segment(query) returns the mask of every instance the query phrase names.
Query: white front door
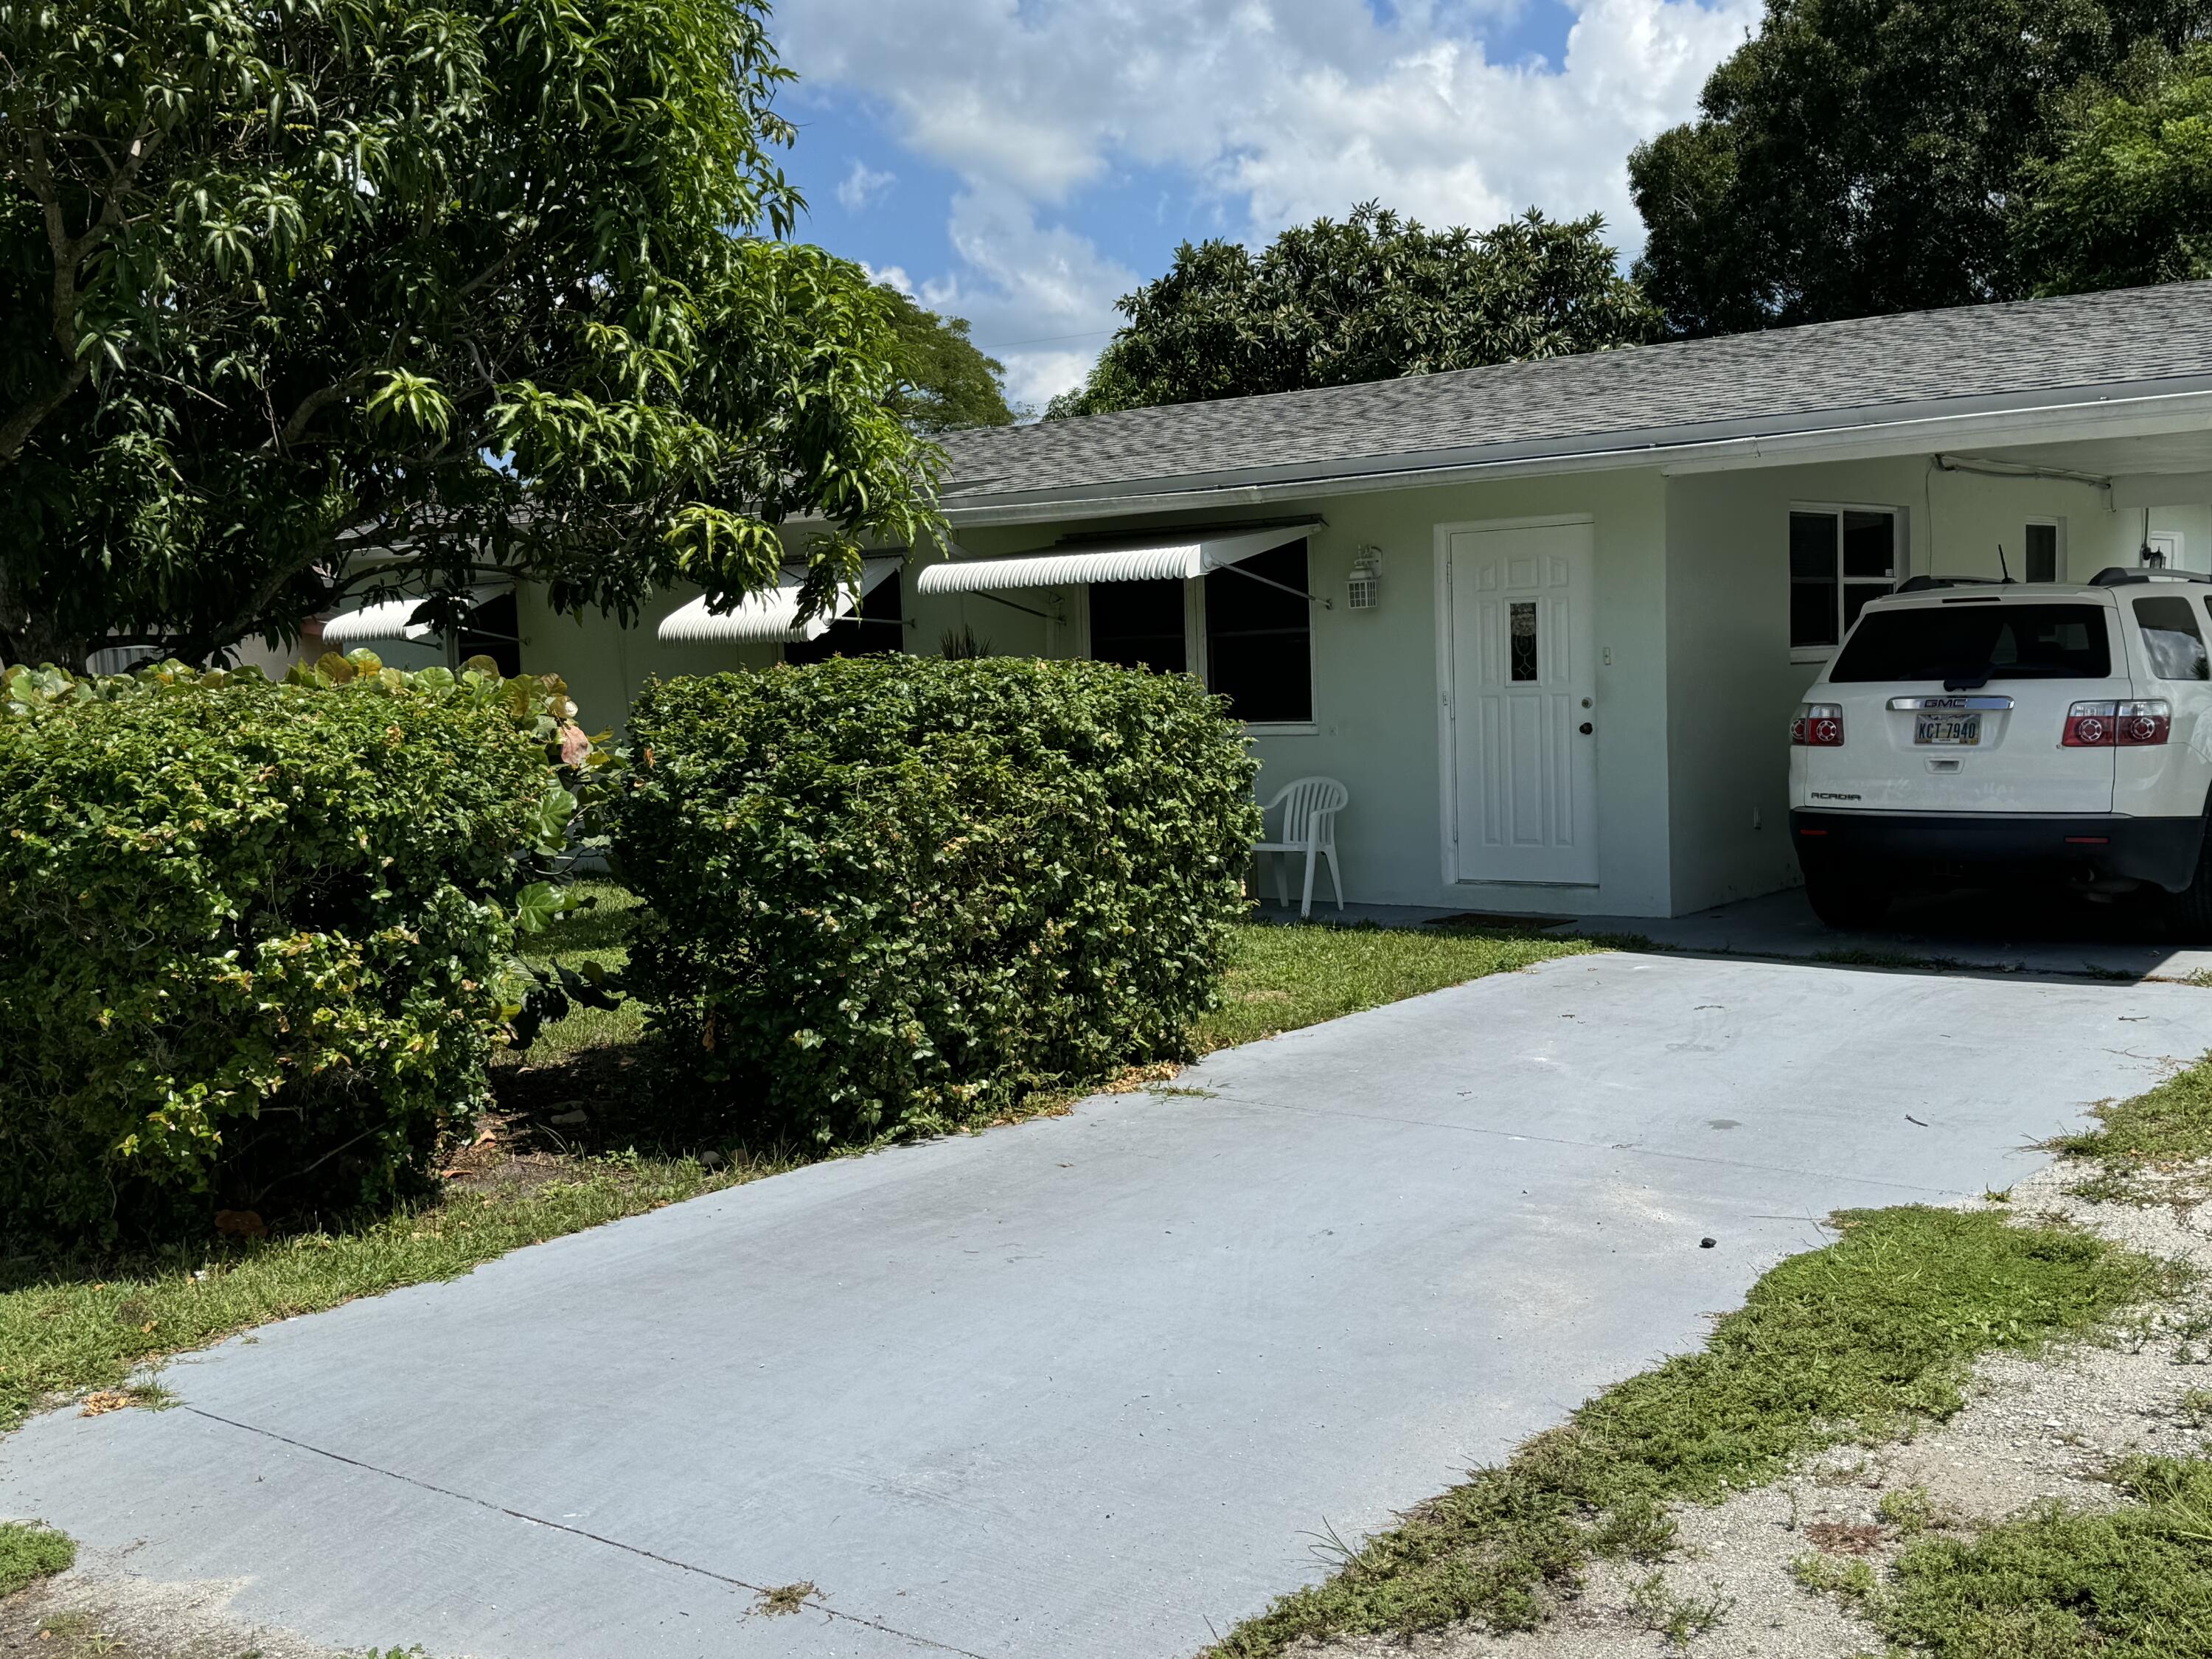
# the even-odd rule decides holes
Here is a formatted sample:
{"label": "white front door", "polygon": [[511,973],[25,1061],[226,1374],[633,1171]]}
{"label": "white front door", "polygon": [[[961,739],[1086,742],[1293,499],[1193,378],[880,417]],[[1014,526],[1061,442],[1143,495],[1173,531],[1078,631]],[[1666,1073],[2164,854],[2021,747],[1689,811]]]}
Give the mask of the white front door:
{"label": "white front door", "polygon": [[1592,884],[1597,881],[1595,823],[1596,756],[1592,599],[1593,528],[1585,523],[1455,532],[1449,537],[1449,659],[1454,860],[1458,880]]}

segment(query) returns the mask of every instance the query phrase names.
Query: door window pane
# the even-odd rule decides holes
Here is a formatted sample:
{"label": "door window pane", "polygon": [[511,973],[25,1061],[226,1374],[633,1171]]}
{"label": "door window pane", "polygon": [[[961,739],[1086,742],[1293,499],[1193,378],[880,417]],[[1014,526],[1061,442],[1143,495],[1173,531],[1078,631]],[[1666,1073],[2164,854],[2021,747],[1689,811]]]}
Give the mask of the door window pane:
{"label": "door window pane", "polygon": [[2025,561],[2024,580],[2030,583],[2057,581],[2057,526],[2051,524],[2028,524],[2024,532]]}
{"label": "door window pane", "polygon": [[1539,680],[1537,605],[1533,601],[1514,601],[1509,606],[1509,678],[1515,682],[1534,682]]}
{"label": "door window pane", "polygon": [[1304,723],[1313,719],[1307,544],[1302,540],[1209,573],[1205,579],[1207,671],[1212,690],[1230,698],[1235,716],[1249,723]]}
{"label": "door window pane", "polygon": [[2212,663],[2209,663],[2205,643],[2189,600],[2179,596],[2136,599],[2133,607],[2154,676],[2166,680],[2205,680],[2212,678]]}
{"label": "door window pane", "polygon": [[1188,666],[1183,583],[1178,580],[1093,584],[1089,589],[1091,657],[1097,660],[1166,672],[1183,672]]}

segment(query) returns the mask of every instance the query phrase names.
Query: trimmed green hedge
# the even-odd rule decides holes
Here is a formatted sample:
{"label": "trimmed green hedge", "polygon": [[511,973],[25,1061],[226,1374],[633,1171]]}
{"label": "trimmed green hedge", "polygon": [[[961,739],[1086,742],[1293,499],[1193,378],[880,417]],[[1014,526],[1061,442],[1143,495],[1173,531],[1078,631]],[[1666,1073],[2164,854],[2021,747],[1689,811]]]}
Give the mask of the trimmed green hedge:
{"label": "trimmed green hedge", "polygon": [[131,680],[73,681],[52,671],[10,670],[0,690],[0,1231],[48,1237],[207,1228],[214,1212],[384,1200],[422,1173],[442,1132],[464,1125],[483,1098],[486,1060],[520,997],[509,965],[518,854],[558,840],[573,803],[550,772],[545,732],[574,712],[554,682],[501,682],[495,674],[397,673],[363,652],[274,685],[255,675],[165,671]]}
{"label": "trimmed green hedge", "polygon": [[829,1144],[937,1132],[991,1115],[1030,1089],[1183,1052],[1187,1024],[1216,1001],[1257,817],[1243,732],[1194,681],[1087,662],[874,657],[654,684],[635,706],[615,844],[623,875],[653,908],[633,948],[629,981],[695,1083],[759,1117],[758,1127]]}

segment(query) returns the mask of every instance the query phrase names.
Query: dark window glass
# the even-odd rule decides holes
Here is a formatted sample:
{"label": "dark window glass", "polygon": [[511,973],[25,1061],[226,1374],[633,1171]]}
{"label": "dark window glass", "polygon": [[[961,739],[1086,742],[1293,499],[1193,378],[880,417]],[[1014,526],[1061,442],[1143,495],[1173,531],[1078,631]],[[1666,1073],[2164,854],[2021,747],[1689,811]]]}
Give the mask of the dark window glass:
{"label": "dark window glass", "polygon": [[459,653],[463,660],[477,654],[489,657],[497,664],[502,674],[511,678],[520,675],[518,604],[512,592],[495,596],[474,608],[460,634]]}
{"label": "dark window glass", "polygon": [[2060,605],[2005,605],[1984,600],[1873,612],[1866,617],[1828,674],[1832,682],[1935,681],[2044,678],[2104,679],[2112,670],[2102,607]]}
{"label": "dark window glass", "polygon": [[2136,599],[2132,607],[2145,644],[2154,675],[2163,680],[2200,680],[2212,679],[2212,662],[2209,662],[2204,640],[2189,601],[2179,595]]}
{"label": "dark window glass", "polygon": [[2026,550],[2024,580],[2029,582],[2055,582],[2057,579],[2057,526],[2047,524],[2030,524],[2025,526],[2024,544]]}
{"label": "dark window glass", "polygon": [[811,641],[787,642],[782,649],[785,662],[795,665],[816,664],[836,656],[850,657],[902,652],[904,641],[901,574],[894,570],[864,595],[860,605]]}
{"label": "dark window glass", "polygon": [[[1236,717],[1250,723],[1309,722],[1313,717],[1307,544],[1302,540],[1210,573],[1205,579],[1208,675],[1212,690],[1230,698]],[[1263,576],[1276,587],[1252,579]]]}
{"label": "dark window glass", "polygon": [[1814,583],[1797,580],[1792,583],[1790,603],[1790,641],[1793,646],[1834,645],[1838,641],[1836,594],[1833,582]]}
{"label": "dark window glass", "polygon": [[1894,580],[1896,519],[1887,513],[1846,512],[1842,516],[1843,574],[1847,578],[1879,578]]}
{"label": "dark window glass", "polygon": [[1188,664],[1183,583],[1171,580],[1094,584],[1089,588],[1091,654],[1097,660],[1167,672],[1185,672]]}
{"label": "dark window glass", "polygon": [[1887,512],[1846,510],[1834,513],[1800,512],[1791,514],[1790,555],[1791,575],[1790,641],[1793,647],[1833,645],[1846,633],[1868,600],[1893,591],[1897,570],[1897,518]]}
{"label": "dark window glass", "polygon": [[1837,571],[1837,526],[1833,514],[1794,513],[1790,514],[1790,574],[1795,579],[1832,581]]}
{"label": "dark window glass", "polygon": [[1509,605],[1509,679],[1514,682],[1534,682],[1539,679],[1537,605],[1532,601],[1516,601]]}
{"label": "dark window glass", "polygon": [[1793,647],[1833,645],[1838,640],[1838,526],[1833,514],[1792,513],[1790,524],[1790,642]]}

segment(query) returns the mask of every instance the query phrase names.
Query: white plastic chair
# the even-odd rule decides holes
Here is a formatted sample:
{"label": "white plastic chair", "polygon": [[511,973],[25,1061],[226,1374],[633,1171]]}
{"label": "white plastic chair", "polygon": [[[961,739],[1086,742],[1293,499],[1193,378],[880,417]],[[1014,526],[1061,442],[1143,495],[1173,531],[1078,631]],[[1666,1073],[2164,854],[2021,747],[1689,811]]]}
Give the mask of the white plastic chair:
{"label": "white plastic chair", "polygon": [[1277,854],[1276,884],[1280,903],[1288,908],[1287,859],[1302,853],[1306,860],[1300,911],[1301,920],[1310,919],[1317,860],[1326,858],[1339,910],[1345,908],[1333,826],[1336,814],[1348,804],[1348,790],[1340,781],[1327,777],[1307,777],[1289,783],[1262,806],[1263,816],[1281,810],[1281,839],[1258,841],[1253,848],[1255,854]]}

